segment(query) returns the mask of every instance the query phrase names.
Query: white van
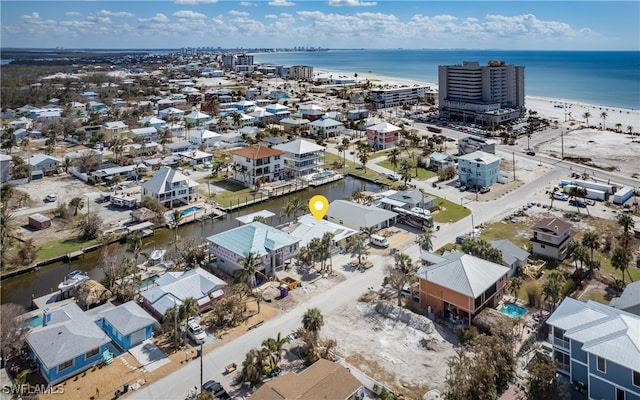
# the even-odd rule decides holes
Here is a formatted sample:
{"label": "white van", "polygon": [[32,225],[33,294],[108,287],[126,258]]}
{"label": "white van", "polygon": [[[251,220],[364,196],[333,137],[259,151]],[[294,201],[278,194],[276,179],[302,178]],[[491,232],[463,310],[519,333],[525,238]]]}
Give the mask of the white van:
{"label": "white van", "polygon": [[375,234],[370,236],[370,242],[371,244],[376,246],[385,248],[389,247],[389,243],[386,237],[385,237]]}
{"label": "white van", "polygon": [[187,323],[187,334],[196,344],[200,344],[204,342],[207,337],[206,333],[199,323],[195,320],[189,319]]}

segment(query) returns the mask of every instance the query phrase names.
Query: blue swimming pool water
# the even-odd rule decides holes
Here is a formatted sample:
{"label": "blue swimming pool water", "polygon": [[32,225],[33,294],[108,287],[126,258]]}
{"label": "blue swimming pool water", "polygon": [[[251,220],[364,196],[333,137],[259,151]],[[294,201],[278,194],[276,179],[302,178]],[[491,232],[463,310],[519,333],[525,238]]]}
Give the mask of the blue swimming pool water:
{"label": "blue swimming pool water", "polygon": [[20,325],[24,327],[36,328],[42,326],[43,321],[41,316],[40,315],[36,315],[31,318]]}
{"label": "blue swimming pool water", "polygon": [[[188,208],[187,208],[180,211],[181,216],[185,216],[198,211],[202,209],[202,208],[197,206],[193,206]],[[172,220],[173,220],[173,213],[169,214],[169,219]]]}
{"label": "blue swimming pool water", "polygon": [[153,276],[141,281],[141,282],[139,286],[140,290],[145,290],[154,286],[157,278],[157,276]]}
{"label": "blue swimming pool water", "polygon": [[521,317],[526,313],[526,309],[522,307],[512,303],[505,303],[500,309],[499,311],[504,314],[512,318],[517,318]]}
{"label": "blue swimming pool water", "polygon": [[322,179],[333,175],[334,173],[331,171],[324,171],[319,173],[315,175],[314,174],[314,179]]}

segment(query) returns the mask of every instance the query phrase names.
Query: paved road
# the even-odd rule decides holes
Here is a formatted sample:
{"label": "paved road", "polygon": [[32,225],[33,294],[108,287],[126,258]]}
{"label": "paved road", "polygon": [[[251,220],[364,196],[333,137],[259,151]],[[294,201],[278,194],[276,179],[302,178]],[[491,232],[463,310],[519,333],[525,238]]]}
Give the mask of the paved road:
{"label": "paved road", "polygon": [[[364,273],[354,272],[345,272],[347,279],[309,301],[284,314],[279,315],[247,333],[207,354],[203,359],[204,371],[204,381],[213,379],[226,383],[222,373],[225,365],[235,361],[239,366],[250,348],[259,347],[265,338],[277,336],[278,331],[286,335],[299,326],[303,313],[309,308],[318,307],[327,319],[342,306],[354,302],[370,287],[378,288],[381,284],[384,276],[383,270],[385,262],[380,256],[370,256],[375,266]],[[549,184],[569,175],[572,164],[542,157],[538,162],[548,162],[551,167],[546,173],[542,173],[531,182],[496,200],[489,202],[480,202],[462,198],[463,203],[472,211],[472,215],[454,223],[444,225],[436,234],[433,241],[434,249],[455,241],[456,236],[471,231],[472,226],[500,219],[529,202],[549,203],[548,197],[544,192]],[[195,361],[157,382],[129,395],[130,399],[176,399],[185,397],[189,388],[200,384],[200,363]],[[453,187],[444,186],[435,193],[449,199],[461,199],[460,193]],[[416,244],[408,243],[402,251],[417,259],[420,251]],[[417,187],[432,193],[431,182],[413,180]],[[385,174],[392,172],[370,161],[367,167]],[[602,172],[602,176],[616,182],[627,183],[615,174]],[[347,262],[348,256],[340,255],[335,258],[335,265]],[[339,154],[334,145],[328,145],[328,152]],[[567,204],[555,201],[554,207],[562,208]]]}

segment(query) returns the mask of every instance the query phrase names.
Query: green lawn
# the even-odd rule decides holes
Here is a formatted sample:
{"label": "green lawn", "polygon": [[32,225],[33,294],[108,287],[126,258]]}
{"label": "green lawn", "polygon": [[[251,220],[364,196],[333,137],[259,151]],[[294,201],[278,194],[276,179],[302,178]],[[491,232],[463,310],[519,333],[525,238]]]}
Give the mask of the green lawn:
{"label": "green lawn", "polygon": [[488,242],[507,238],[521,248],[527,248],[530,242],[529,239],[531,237],[530,230],[530,224],[525,222],[515,222],[517,223],[499,221],[491,224],[486,224],[479,236]]}
{"label": "green lawn", "polygon": [[71,238],[67,239],[56,240],[47,242],[41,245],[37,253],[38,260],[45,260],[60,256],[98,244],[99,240],[95,239],[90,241],[86,241],[79,238]]}
{"label": "green lawn", "polygon": [[[437,175],[436,172],[425,169],[426,168],[419,167],[417,170],[418,174],[416,179],[421,180],[425,180],[433,177]],[[382,167],[386,168],[392,171],[395,169],[389,160],[385,160],[378,163],[377,164]],[[416,172],[416,168],[411,168],[411,173],[413,177]],[[398,169],[396,167],[396,173],[399,175]]]}
{"label": "green lawn", "polygon": [[467,208],[459,204],[445,199],[437,196],[431,193],[428,194],[435,198],[435,205],[445,209],[432,214],[434,222],[439,223],[457,222],[457,221],[470,215],[471,211]]}
{"label": "green lawn", "polygon": [[[332,166],[336,163],[342,164],[344,157],[333,154],[325,153],[325,163],[328,169],[334,169],[340,173],[347,174],[349,173],[356,176],[371,180],[379,180],[380,182],[390,186],[398,185],[398,182],[391,181],[386,175],[377,172],[370,169],[364,170],[362,166],[356,158],[357,163],[352,162],[354,156],[348,154],[345,161],[345,168],[336,169]],[[351,156],[351,159],[347,157]]]}

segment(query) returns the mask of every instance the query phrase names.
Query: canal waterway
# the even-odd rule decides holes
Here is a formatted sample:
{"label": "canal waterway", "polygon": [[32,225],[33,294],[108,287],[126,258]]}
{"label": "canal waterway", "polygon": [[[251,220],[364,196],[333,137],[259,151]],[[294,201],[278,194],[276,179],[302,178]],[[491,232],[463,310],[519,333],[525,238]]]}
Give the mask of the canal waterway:
{"label": "canal waterway", "polygon": [[[203,239],[216,233],[222,232],[242,225],[234,218],[265,209],[277,214],[266,221],[271,225],[278,225],[288,221],[282,210],[288,200],[299,196],[305,204],[313,195],[320,194],[324,195],[330,201],[351,197],[355,191],[361,191],[380,192],[380,187],[348,176],[343,180],[319,187],[306,189],[302,191],[263,202],[230,213],[219,219],[196,222],[181,226],[178,230],[178,236],[182,238],[198,238]],[[80,270],[86,272],[92,279],[99,280],[105,276],[103,270],[98,266],[100,251],[95,251],[86,254],[79,258],[68,262],[58,262],[39,269],[35,271],[4,280],[1,284],[1,303],[17,303],[30,308],[32,297],[39,297],[57,290],[57,286],[63,279],[65,275],[74,270]],[[143,239],[144,247],[143,251],[149,253],[155,249],[169,248],[174,239],[174,232],[168,229],[160,229],[155,231],[154,235]],[[119,245],[118,249],[124,256],[126,245]]]}

